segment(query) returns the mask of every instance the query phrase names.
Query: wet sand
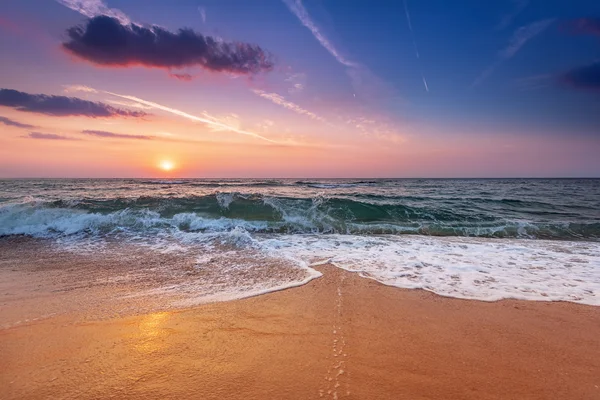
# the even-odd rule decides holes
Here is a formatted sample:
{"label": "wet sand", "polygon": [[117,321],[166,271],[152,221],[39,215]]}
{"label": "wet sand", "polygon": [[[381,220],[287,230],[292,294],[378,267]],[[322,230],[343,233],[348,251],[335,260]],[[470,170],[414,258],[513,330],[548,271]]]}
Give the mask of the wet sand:
{"label": "wet sand", "polygon": [[600,399],[600,308],[569,303],[506,301],[491,303],[445,298],[423,291],[388,287],[329,266],[322,266],[324,276],[304,286],[247,299],[206,305],[183,311],[157,313],[92,322],[77,322],[68,316],[58,316],[0,330],[0,399],[7,399],[300,399]]}

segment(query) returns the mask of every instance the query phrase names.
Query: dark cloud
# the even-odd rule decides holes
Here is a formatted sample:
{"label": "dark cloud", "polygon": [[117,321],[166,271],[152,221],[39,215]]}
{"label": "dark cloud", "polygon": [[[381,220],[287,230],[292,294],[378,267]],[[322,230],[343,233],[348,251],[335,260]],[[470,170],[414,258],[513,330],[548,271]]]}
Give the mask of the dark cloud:
{"label": "dark cloud", "polygon": [[561,76],[561,81],[566,84],[578,89],[596,90],[600,90],[600,61],[587,66],[576,68],[566,73]]}
{"label": "dark cloud", "polygon": [[33,125],[25,124],[15,121],[5,117],[0,116],[0,123],[2,123],[8,126],[11,126],[21,128],[30,129],[35,127]]}
{"label": "dark cloud", "polygon": [[148,115],[147,113],[138,111],[130,111],[110,106],[100,102],[94,102],[73,97],[37,94],[31,94],[10,89],[0,89],[0,106],[12,107],[20,111],[31,112],[55,116],[76,116],[99,117],[112,117],[117,116],[140,117]]}
{"label": "dark cloud", "polygon": [[21,137],[32,139],[53,140],[58,140],[75,141],[80,139],[78,139],[72,138],[60,135],[47,133],[33,132],[31,132],[27,135]]}
{"label": "dark cloud", "polygon": [[88,135],[105,138],[117,138],[124,139],[147,140],[152,140],[153,138],[152,136],[142,135],[136,135],[122,134],[104,131],[92,130],[85,130],[81,133]]}
{"label": "dark cloud", "polygon": [[[577,67],[559,76],[560,82],[577,89],[600,91],[600,62],[596,61],[588,65]],[[563,25],[564,30],[571,34],[600,36],[600,18],[586,17],[572,20]]]}
{"label": "dark cloud", "polygon": [[76,56],[96,64],[107,66],[124,66],[137,65],[160,68],[178,68],[198,66],[210,71],[250,74],[272,70],[274,65],[269,54],[257,45],[237,42],[227,42],[197,33],[190,29],[182,29],[174,33],[157,26],[145,27],[136,24],[122,25],[118,19],[105,16],[98,16],[88,20],[86,26],[77,26],[67,29],[69,40],[63,43],[64,49]]}
{"label": "dark cloud", "polygon": [[570,21],[564,25],[566,29],[566,31],[572,34],[589,35],[596,35],[600,36],[600,18],[581,18],[574,20]]}

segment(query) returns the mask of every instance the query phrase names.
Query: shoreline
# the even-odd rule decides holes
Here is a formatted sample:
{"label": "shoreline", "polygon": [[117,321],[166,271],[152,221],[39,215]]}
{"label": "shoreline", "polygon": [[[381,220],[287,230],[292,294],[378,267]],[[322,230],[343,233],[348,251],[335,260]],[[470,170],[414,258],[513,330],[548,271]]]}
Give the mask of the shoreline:
{"label": "shoreline", "polygon": [[384,285],[330,265],[316,267],[324,276],[297,287],[232,301],[206,304],[183,310],[162,312],[98,321],[73,322],[65,315],[0,330],[0,352],[4,360],[0,367],[0,385],[3,399],[80,398],[174,398],[232,399],[273,398],[300,399],[320,398],[379,399],[495,399],[518,398],[537,399],[600,398],[600,349],[600,325],[600,308],[575,303],[508,300],[489,302],[444,297],[424,290],[402,289]]}

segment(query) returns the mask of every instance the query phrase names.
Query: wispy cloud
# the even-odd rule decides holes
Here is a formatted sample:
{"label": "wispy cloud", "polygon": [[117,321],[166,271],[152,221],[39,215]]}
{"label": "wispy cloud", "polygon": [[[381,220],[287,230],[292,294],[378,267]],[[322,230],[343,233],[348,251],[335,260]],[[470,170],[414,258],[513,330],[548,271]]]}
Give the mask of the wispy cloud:
{"label": "wispy cloud", "polygon": [[206,23],[206,9],[204,7],[200,6],[198,8],[199,14],[200,12],[201,18],[203,23]]}
{"label": "wispy cloud", "polygon": [[512,0],[513,6],[513,10],[509,13],[505,14],[501,19],[495,29],[498,30],[502,30],[508,27],[514,20],[529,4],[530,0]]}
{"label": "wispy cloud", "polygon": [[[202,117],[194,115],[169,107],[133,96],[119,94],[107,91],[103,91],[85,86],[77,85],[67,85],[65,90],[75,91],[80,90],[85,92],[102,93],[117,97],[129,101],[125,104],[132,106],[135,104],[146,109],[154,109],[164,111],[187,119],[196,122],[204,123],[211,129],[217,131],[225,131],[232,132],[251,137],[275,144],[282,144],[281,142],[274,140],[268,138],[253,132],[241,129],[228,123],[205,112]],[[285,143],[288,145],[291,143]]]}
{"label": "wispy cloud", "polygon": [[555,77],[555,75],[549,74],[542,74],[540,75],[536,75],[518,79],[514,81],[515,86],[521,90],[526,91],[530,90],[534,90],[546,87],[548,87],[550,83]]}
{"label": "wispy cloud", "polygon": [[274,93],[269,93],[261,90],[253,89],[252,91],[257,95],[270,101],[287,109],[302,115],[305,115],[314,120],[317,120],[323,122],[327,122],[325,119],[303,108],[292,102],[288,101],[282,96],[278,94]]}
{"label": "wispy cloud", "polygon": [[2,116],[0,116],[0,123],[2,123],[8,126],[11,126],[19,128],[30,129],[35,127],[33,125],[25,124],[18,122]]}
{"label": "wispy cloud", "polygon": [[473,87],[480,84],[490,76],[501,63],[510,59],[515,56],[526,43],[546,30],[557,19],[553,18],[539,21],[521,27],[514,31],[507,47],[501,50],[498,54],[496,61],[482,72],[473,83]]}
{"label": "wispy cloud", "polygon": [[306,84],[306,74],[302,73],[290,73],[284,81],[287,82],[291,85],[288,89],[288,93],[292,95],[300,93],[305,90]]}
{"label": "wispy cloud", "polygon": [[229,131],[259,139],[272,143],[279,143],[276,141],[255,133],[237,128],[226,124],[213,117],[200,117],[172,108],[163,105],[138,98],[133,96],[123,95],[106,91],[105,93],[141,104],[150,107],[170,113],[185,118],[189,120],[206,124],[212,128],[220,129],[225,131]]}
{"label": "wispy cloud", "polygon": [[506,59],[510,59],[530,40],[545,31],[556,19],[545,19],[547,20],[538,21],[528,25],[520,27],[514,32],[509,44],[505,49],[500,52],[500,57]]}
{"label": "wispy cloud", "polygon": [[395,143],[402,143],[406,141],[406,138],[398,132],[396,125],[389,122],[378,120],[360,115],[346,121],[347,124],[354,127],[361,133],[366,136]]}
{"label": "wispy cloud", "polygon": [[110,132],[106,131],[92,130],[83,130],[82,133],[86,135],[94,136],[104,138],[128,139],[139,140],[152,140],[153,138],[152,136],[142,135],[136,135],[117,133]]}
{"label": "wispy cloud", "polygon": [[60,135],[56,134],[47,133],[35,132],[31,132],[26,135],[22,136],[24,138],[33,139],[50,140],[73,141],[78,141],[79,139],[74,138]]}
{"label": "wispy cloud", "polygon": [[311,18],[304,6],[301,0],[283,0],[290,10],[295,14],[303,25],[311,31],[314,36],[319,42],[338,62],[347,67],[357,67],[358,64],[345,58],[335,47],[321,31]]}
{"label": "wispy cloud", "polygon": [[290,10],[299,20],[313,35],[318,42],[342,65],[347,68],[347,73],[351,80],[354,89],[358,94],[367,99],[373,100],[383,96],[388,96],[393,91],[390,87],[363,65],[349,59],[342,54],[325,35],[316,23],[314,22],[304,6],[301,0],[282,0]]}
{"label": "wispy cloud", "polygon": [[98,93],[98,91],[92,88],[86,86],[80,85],[63,85],[65,93],[79,92],[96,93]]}
{"label": "wispy cloud", "polygon": [[121,11],[117,9],[107,7],[102,0],[55,0],[59,3],[89,18],[92,18],[98,16],[106,16],[115,18],[122,24],[129,24],[131,21],[128,16]]}
{"label": "wispy cloud", "polygon": [[274,66],[271,55],[257,45],[239,42],[228,42],[209,36],[205,36],[190,29],[180,29],[176,34],[158,26],[146,27],[134,23],[124,24],[117,18],[104,15],[99,15],[88,20],[85,26],[75,26],[67,30],[68,41],[62,44],[63,48],[71,54],[97,65],[118,67],[131,66],[140,66],[165,69],[191,67],[197,66],[212,72],[225,72],[235,74],[253,74],[270,71]]}
{"label": "wispy cloud", "polygon": [[191,81],[193,78],[194,77],[190,74],[186,73],[169,73],[169,76],[177,79],[183,81]]}
{"label": "wispy cloud", "polygon": [[118,116],[133,117],[143,117],[149,115],[141,111],[131,111],[118,108],[102,103],[89,101],[74,97],[38,94],[31,94],[10,89],[0,89],[0,106],[11,107],[20,111],[30,112],[54,116],[75,116],[98,117],[114,117]]}
{"label": "wispy cloud", "polygon": [[139,103],[130,101],[110,100],[106,100],[106,102],[112,104],[126,107],[130,108],[134,108],[144,110],[150,110],[154,107],[152,107]]}

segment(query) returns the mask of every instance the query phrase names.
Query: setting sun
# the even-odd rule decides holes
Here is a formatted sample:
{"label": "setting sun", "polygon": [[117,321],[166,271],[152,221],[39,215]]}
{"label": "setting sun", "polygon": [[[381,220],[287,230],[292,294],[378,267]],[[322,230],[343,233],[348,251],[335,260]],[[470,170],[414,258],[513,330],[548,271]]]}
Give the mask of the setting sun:
{"label": "setting sun", "polygon": [[169,171],[173,170],[175,166],[173,162],[169,160],[163,160],[161,161],[160,161],[159,165],[158,165],[161,170],[165,171]]}

